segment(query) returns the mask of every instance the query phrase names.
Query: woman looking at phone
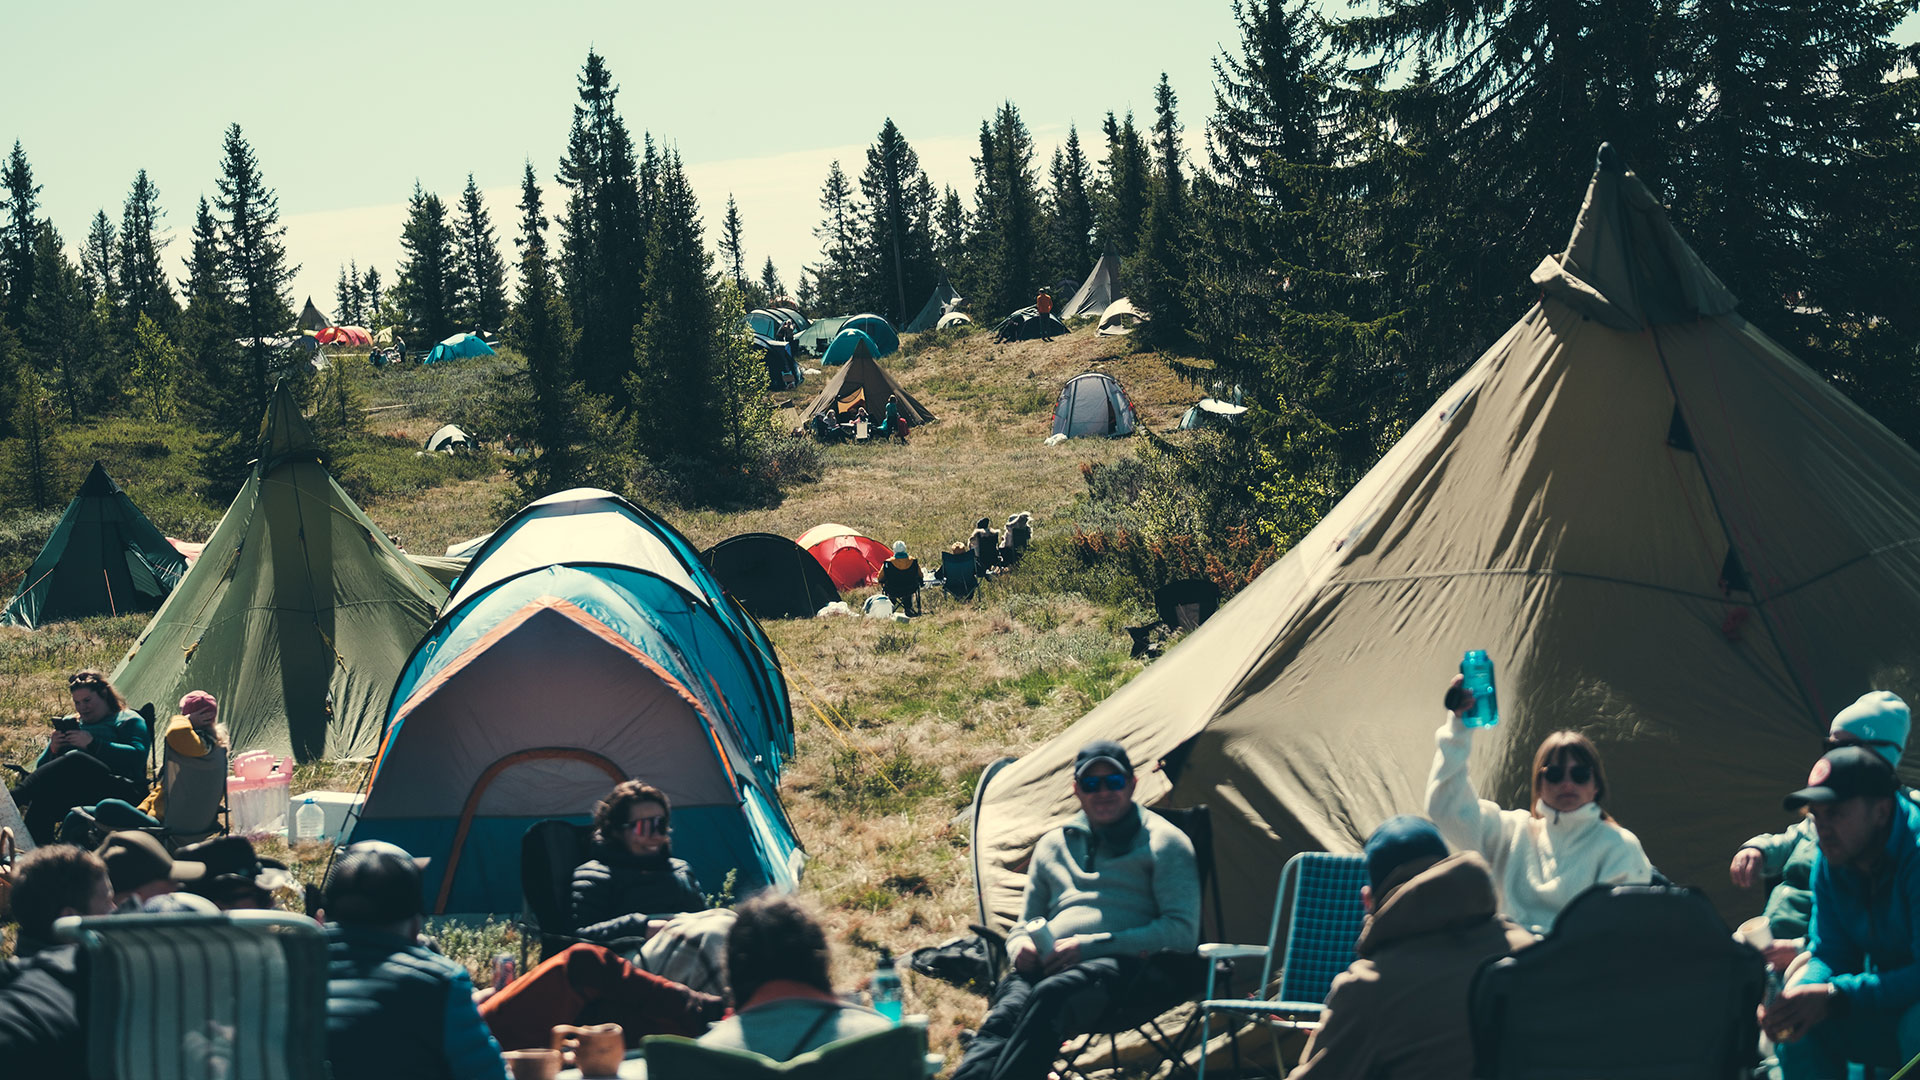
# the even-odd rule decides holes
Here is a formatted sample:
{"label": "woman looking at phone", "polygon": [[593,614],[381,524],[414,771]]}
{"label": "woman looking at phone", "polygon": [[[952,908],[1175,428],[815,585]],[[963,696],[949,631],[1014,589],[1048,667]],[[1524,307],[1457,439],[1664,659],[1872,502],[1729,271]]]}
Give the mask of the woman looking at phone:
{"label": "woman looking at phone", "polygon": [[1573,731],[1554,731],[1543,740],[1532,759],[1530,808],[1504,810],[1476,794],[1467,771],[1474,729],[1460,719],[1474,707],[1473,695],[1456,675],[1447,692],[1448,719],[1435,735],[1438,748],[1426,792],[1427,812],[1453,850],[1474,850],[1488,860],[1501,893],[1501,912],[1536,933],[1545,934],[1566,904],[1595,884],[1645,884],[1652,880],[1652,868],[1636,836],[1613,821],[1601,806],[1607,792],[1606,776],[1597,747],[1585,736]]}
{"label": "woman looking at phone", "polygon": [[137,803],[147,795],[146,764],[152,738],[142,715],[126,707],[126,701],[99,670],[87,669],[70,676],[68,683],[74,712],[53,721],[54,730],[34,770],[13,789],[14,800],[23,806],[23,819],[36,844],[54,843],[54,831],[69,809],[115,798]]}

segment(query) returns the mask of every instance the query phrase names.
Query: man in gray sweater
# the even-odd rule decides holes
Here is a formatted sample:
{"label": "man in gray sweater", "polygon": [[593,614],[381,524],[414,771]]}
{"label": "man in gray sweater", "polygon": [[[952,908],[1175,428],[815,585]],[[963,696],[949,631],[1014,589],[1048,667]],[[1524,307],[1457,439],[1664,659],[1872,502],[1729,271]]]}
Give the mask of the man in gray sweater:
{"label": "man in gray sweater", "polygon": [[1084,746],[1074,762],[1074,792],[1083,812],[1039,840],[1031,859],[1022,921],[1005,943],[1012,970],[995,988],[988,1013],[952,1080],[1037,1080],[1045,1076],[1064,1038],[1086,1030],[1116,1003],[1147,1014],[1183,1001],[1204,973],[1197,959],[1200,888],[1192,843],[1180,829],[1133,801],[1136,784],[1130,757],[1118,743],[1102,740]]}

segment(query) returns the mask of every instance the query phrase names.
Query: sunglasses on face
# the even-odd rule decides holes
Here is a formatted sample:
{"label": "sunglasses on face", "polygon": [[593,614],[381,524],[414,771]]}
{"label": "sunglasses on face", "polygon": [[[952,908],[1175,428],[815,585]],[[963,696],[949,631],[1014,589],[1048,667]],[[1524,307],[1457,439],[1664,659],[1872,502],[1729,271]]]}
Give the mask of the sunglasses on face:
{"label": "sunglasses on face", "polygon": [[664,834],[667,830],[667,817],[663,815],[655,815],[634,819],[628,823],[629,830],[638,836],[651,836]]}
{"label": "sunglasses on face", "polygon": [[1578,785],[1588,784],[1593,778],[1593,772],[1590,766],[1579,764],[1569,766],[1555,765],[1543,767],[1541,773],[1548,784],[1559,784],[1565,778]]}
{"label": "sunglasses on face", "polygon": [[1097,776],[1080,777],[1077,782],[1081,791],[1092,794],[1103,790],[1117,792],[1124,790],[1129,780],[1128,777],[1116,773]]}

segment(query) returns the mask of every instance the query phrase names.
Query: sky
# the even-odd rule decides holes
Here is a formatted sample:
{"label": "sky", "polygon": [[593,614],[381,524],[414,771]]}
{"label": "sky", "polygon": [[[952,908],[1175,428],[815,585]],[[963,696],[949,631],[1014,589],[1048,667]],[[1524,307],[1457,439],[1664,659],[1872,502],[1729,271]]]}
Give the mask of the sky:
{"label": "sky", "polygon": [[[121,0],[0,1],[0,39],[11,44],[0,70],[0,149],[19,139],[42,186],[43,211],[75,248],[99,208],[116,224],[134,174],[143,167],[160,189],[177,277],[198,197],[213,194],[225,127],[240,123],[278,197],[291,261],[301,265],[292,289],[295,308],[309,295],[330,312],[339,269],[350,259],[393,280],[406,201],[416,181],[453,203],[471,175],[482,191],[510,263],[522,164],[531,159],[552,209],[562,197],[553,178],[576,98],[575,79],[590,47],[604,55],[620,87],[618,106],[630,128],[680,150],[714,243],[729,193],[739,204],[750,271],[770,256],[791,290],[803,264],[818,259],[818,191],[834,159],[857,177],[867,145],[890,116],[913,145],[932,181],[970,194],[978,124],[1011,99],[1034,133],[1040,166],[1076,124],[1095,158],[1106,111],[1152,117],[1152,90],[1164,70],[1177,94],[1190,149],[1212,107],[1212,60],[1238,40],[1228,0],[1106,0],[1094,10],[993,0],[951,5],[814,0],[808,3],[565,0],[544,6],[486,0],[451,3],[345,0],[322,6],[194,0],[175,9]],[[1920,19],[1909,19],[1898,37],[1920,38]]]}
{"label": "sky", "polygon": [[628,125],[680,150],[713,243],[730,192],[739,203],[750,270],[771,256],[788,288],[817,253],[818,192],[834,159],[857,176],[868,144],[890,116],[915,148],[932,181],[970,194],[978,124],[1011,99],[1034,132],[1043,162],[1074,123],[1095,141],[1107,110],[1151,116],[1153,87],[1164,69],[1180,99],[1190,134],[1211,109],[1211,59],[1237,38],[1227,0],[1105,3],[1100,20],[1061,17],[1036,25],[1033,4],[984,0],[964,5],[841,2],[669,4],[575,0],[543,6],[476,0],[455,4],[345,0],[325,6],[195,1],[179,9],[89,0],[0,4],[0,39],[15,43],[0,70],[0,150],[19,139],[42,187],[42,207],[73,249],[99,208],[116,224],[134,174],[143,167],[159,188],[176,264],[183,260],[198,197],[213,194],[225,127],[239,122],[278,198],[291,260],[302,265],[293,287],[295,309],[309,295],[330,312],[338,270],[351,258],[391,279],[402,255],[398,237],[415,180],[452,203],[473,174],[510,260],[523,162],[532,160],[551,210],[562,196],[553,179],[576,99],[575,80],[589,48],[604,55],[620,88],[618,106]]}

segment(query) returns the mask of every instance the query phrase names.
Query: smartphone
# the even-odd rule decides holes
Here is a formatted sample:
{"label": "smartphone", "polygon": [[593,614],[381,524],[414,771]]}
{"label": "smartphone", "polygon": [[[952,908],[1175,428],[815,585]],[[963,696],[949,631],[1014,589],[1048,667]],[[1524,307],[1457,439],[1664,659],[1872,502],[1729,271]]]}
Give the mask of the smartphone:
{"label": "smartphone", "polygon": [[69,715],[52,717],[51,724],[56,732],[69,732],[77,730],[80,725],[77,717]]}

